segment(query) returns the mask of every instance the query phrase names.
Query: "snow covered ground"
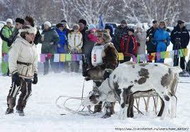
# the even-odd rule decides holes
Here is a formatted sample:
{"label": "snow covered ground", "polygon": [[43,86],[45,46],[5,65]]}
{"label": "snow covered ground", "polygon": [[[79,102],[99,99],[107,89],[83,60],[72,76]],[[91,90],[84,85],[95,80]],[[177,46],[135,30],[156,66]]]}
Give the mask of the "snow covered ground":
{"label": "snow covered ground", "polygon": [[[152,114],[145,113],[145,115],[138,114],[136,113],[134,118],[131,119],[121,120],[118,119],[118,104],[116,110],[116,114],[108,119],[102,119],[101,117],[104,113],[94,116],[84,116],[70,113],[56,107],[55,102],[56,98],[61,95],[72,96],[80,97],[82,89],[83,83],[83,78],[81,74],[71,73],[67,73],[63,72],[57,74],[51,72],[48,76],[39,75],[39,83],[33,86],[33,90],[32,95],[29,100],[27,106],[25,110],[26,116],[21,118],[17,113],[9,115],[5,115],[6,105],[6,97],[8,93],[11,81],[9,77],[4,77],[0,76],[0,132],[110,132],[121,131],[122,128],[125,132],[126,129],[141,128],[145,128],[154,129],[161,128],[165,129],[174,128],[188,128],[189,132],[190,124],[190,103],[189,95],[190,89],[189,90],[190,84],[186,83],[180,83],[177,90],[178,104],[177,114],[177,118],[172,119],[167,117],[164,121]],[[92,82],[85,82],[85,97],[92,88]],[[71,107],[78,108],[80,101],[71,101]],[[190,78],[180,78],[180,81],[186,82],[190,82]],[[117,128],[121,128],[120,130],[116,130]],[[61,116],[60,114],[67,114]],[[151,132],[154,130],[148,130]]]}

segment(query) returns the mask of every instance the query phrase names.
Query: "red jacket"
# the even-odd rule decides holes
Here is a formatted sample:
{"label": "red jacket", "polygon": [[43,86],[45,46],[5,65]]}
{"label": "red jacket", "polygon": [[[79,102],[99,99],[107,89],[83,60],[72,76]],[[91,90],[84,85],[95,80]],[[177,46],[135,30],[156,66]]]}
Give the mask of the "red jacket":
{"label": "red jacket", "polygon": [[134,35],[128,36],[130,35],[125,35],[121,38],[120,47],[121,51],[124,55],[125,56],[129,56],[136,55],[137,54],[138,44],[135,36]]}

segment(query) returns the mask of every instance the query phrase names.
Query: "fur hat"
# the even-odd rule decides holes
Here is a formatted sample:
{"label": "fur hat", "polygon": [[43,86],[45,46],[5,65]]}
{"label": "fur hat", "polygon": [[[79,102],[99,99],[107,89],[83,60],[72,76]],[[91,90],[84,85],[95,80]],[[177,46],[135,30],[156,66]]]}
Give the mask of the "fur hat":
{"label": "fur hat", "polygon": [[80,28],[78,24],[76,24],[73,26],[73,30],[77,29],[78,31],[79,29]]}
{"label": "fur hat", "polygon": [[111,42],[112,39],[110,35],[109,30],[98,30],[96,34],[98,36],[102,36],[102,37],[105,42],[106,43]]}
{"label": "fur hat", "polygon": [[87,23],[86,20],[82,19],[80,19],[78,23],[81,23],[85,25],[86,27]]}
{"label": "fur hat", "polygon": [[10,23],[13,24],[13,20],[10,18],[9,17],[6,21],[6,23]]}
{"label": "fur hat", "polygon": [[24,20],[21,18],[16,18],[15,22],[17,23],[24,24]]}
{"label": "fur hat", "polygon": [[37,33],[37,29],[36,28],[31,26],[32,25],[27,25],[22,28],[24,29],[20,29],[19,32],[20,33],[24,32],[36,34]]}
{"label": "fur hat", "polygon": [[31,16],[27,16],[26,15],[25,20],[29,22],[32,27],[34,27],[35,23],[34,25],[34,20]]}
{"label": "fur hat", "polygon": [[48,21],[47,21],[43,24],[46,25],[49,27],[51,27],[51,23]]}

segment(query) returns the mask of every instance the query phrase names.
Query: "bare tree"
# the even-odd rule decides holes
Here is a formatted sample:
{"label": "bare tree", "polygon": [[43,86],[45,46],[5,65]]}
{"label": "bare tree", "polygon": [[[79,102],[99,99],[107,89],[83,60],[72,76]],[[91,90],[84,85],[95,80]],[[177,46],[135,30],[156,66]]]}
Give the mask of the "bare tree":
{"label": "bare tree", "polygon": [[88,23],[92,23],[97,24],[99,15],[103,14],[104,21],[108,21],[119,22],[123,19],[127,19],[128,21],[133,23],[142,22],[149,22],[154,19],[161,20],[166,20],[172,25],[178,18],[183,19],[190,22],[189,12],[190,0],[131,0],[44,0],[46,1],[40,0],[34,0],[30,1],[22,0],[0,0],[0,10],[1,12],[0,19],[3,20],[7,19],[8,17],[13,18],[20,17],[24,17],[28,15],[34,16],[38,23],[42,23],[47,20],[51,22],[56,23],[60,22],[60,20],[64,19],[68,21],[68,23],[76,23],[81,18],[86,19]]}
{"label": "bare tree", "polygon": [[153,19],[162,20],[166,20],[170,22],[171,24],[175,22],[175,18],[176,20],[181,12],[180,8],[181,4],[181,1],[177,0],[122,0],[123,3],[127,13],[126,18],[131,21],[136,22],[148,21],[149,22],[153,20]]}
{"label": "bare tree", "polygon": [[114,0],[54,0],[54,2],[61,2],[63,7],[62,9],[64,17],[68,20],[69,20],[73,19],[70,17],[76,17],[78,19],[82,18],[86,19],[88,23],[95,23],[95,25],[98,21],[98,18],[100,14],[104,14],[103,15],[105,19],[107,18],[110,11],[114,9],[112,8],[114,7],[110,8]]}

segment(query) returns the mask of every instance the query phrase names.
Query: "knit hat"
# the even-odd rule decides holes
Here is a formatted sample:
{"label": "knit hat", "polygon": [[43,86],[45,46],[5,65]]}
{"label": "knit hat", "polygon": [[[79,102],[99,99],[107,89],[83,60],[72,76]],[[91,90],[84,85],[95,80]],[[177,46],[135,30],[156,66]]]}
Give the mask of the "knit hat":
{"label": "knit hat", "polygon": [[24,24],[24,20],[21,18],[16,18],[15,22],[17,23]]}
{"label": "knit hat", "polygon": [[9,17],[6,21],[6,23],[10,23],[13,24],[13,20],[10,18]]}
{"label": "knit hat", "polygon": [[67,23],[67,21],[65,20],[61,20],[61,24],[63,21],[63,23]]}
{"label": "knit hat", "polygon": [[86,20],[82,19],[80,19],[78,23],[81,23],[85,25],[86,27],[87,23]]}
{"label": "knit hat", "polygon": [[60,23],[56,24],[57,29],[58,28],[63,27],[65,26],[61,23]]}
{"label": "knit hat", "polygon": [[141,28],[142,30],[142,24],[141,23],[137,23],[136,26],[136,28]]}
{"label": "knit hat", "polygon": [[49,27],[51,27],[51,23],[48,21],[47,21],[43,24],[46,25]]}
{"label": "knit hat", "polygon": [[102,37],[105,42],[106,43],[111,42],[112,39],[109,33],[109,30],[98,30],[96,34],[98,35],[96,36],[102,36]]}
{"label": "knit hat", "polygon": [[96,29],[96,25],[92,24],[91,23],[88,27],[88,30],[95,29]]}
{"label": "knit hat", "polygon": [[180,20],[179,19],[177,23],[179,24],[186,23],[184,21]]}
{"label": "knit hat", "polygon": [[152,22],[153,24],[157,23],[157,20],[153,20]]}
{"label": "knit hat", "polygon": [[134,33],[134,29],[133,28],[129,28],[128,31],[130,31]]}

